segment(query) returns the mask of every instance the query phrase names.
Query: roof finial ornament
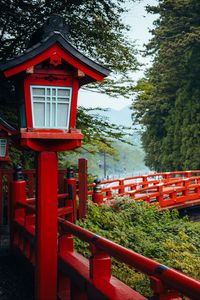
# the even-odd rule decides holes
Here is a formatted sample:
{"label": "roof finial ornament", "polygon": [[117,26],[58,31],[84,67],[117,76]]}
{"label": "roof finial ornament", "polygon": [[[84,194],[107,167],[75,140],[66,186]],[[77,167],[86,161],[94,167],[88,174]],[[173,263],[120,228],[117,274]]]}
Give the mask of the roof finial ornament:
{"label": "roof finial ornament", "polygon": [[49,37],[55,33],[53,32],[58,32],[62,34],[63,37],[67,40],[69,40],[69,27],[66,23],[63,17],[59,16],[60,15],[53,14],[47,19],[44,25],[36,30],[31,36],[29,41],[27,45],[27,49],[31,48],[31,47],[40,42],[44,39]]}
{"label": "roof finial ornament", "polygon": [[67,40],[68,38],[69,30],[69,26],[66,24],[64,18],[58,15],[54,14],[47,19],[45,24],[43,26],[43,32],[44,30],[43,38],[50,35],[51,33],[55,31],[60,32]]}

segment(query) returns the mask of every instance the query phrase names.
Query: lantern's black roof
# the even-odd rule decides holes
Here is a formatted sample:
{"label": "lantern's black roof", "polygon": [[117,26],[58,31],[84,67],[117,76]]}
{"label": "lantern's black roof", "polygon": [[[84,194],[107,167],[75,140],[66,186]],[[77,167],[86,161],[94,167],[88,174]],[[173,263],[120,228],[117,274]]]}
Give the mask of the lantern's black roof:
{"label": "lantern's black roof", "polygon": [[11,132],[17,130],[9,124],[1,117],[0,118],[0,125],[2,125],[5,129],[7,132]]}
{"label": "lantern's black roof", "polygon": [[0,64],[0,70],[3,71],[17,66],[39,55],[51,46],[56,43],[58,43],[68,52],[75,58],[86,65],[93,70],[99,73],[104,77],[108,76],[110,74],[110,70],[95,62],[84,55],[77,50],[69,41],[68,36],[68,32],[65,24],[62,18],[58,16],[51,16],[44,25],[44,26],[40,28],[33,34],[31,39],[28,45],[29,48],[21,55],[14,58],[6,62],[7,63]]}

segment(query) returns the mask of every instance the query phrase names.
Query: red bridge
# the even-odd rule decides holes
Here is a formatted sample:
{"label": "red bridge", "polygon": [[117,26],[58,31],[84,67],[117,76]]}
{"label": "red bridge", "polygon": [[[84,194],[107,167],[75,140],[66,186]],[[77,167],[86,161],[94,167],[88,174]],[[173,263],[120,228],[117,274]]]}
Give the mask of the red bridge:
{"label": "red bridge", "polygon": [[[63,300],[72,299],[76,300],[83,299],[107,299],[120,300],[131,299],[137,300],[147,299],[111,275],[112,257],[121,262],[145,274],[150,278],[151,286],[155,299],[182,299],[183,295],[195,299],[200,299],[200,282],[186,275],[114,243],[74,224],[76,217],[84,217],[86,213],[86,199],[91,196],[94,202],[100,203],[103,201],[110,205],[114,202],[114,196],[128,195],[135,200],[141,199],[151,203],[158,203],[161,209],[199,204],[200,194],[200,171],[192,171],[152,174],[145,176],[138,176],[117,180],[104,181],[100,184],[97,180],[95,184],[87,185],[87,162],[83,159],[79,160],[78,185],[70,169],[65,179],[65,170],[59,171],[57,203],[58,237],[58,249],[51,248],[51,232],[56,229],[50,218],[46,220],[44,216],[36,216],[37,199],[35,197],[35,170],[24,171],[25,181],[19,168],[14,174],[12,170],[1,170],[1,201],[1,213],[1,217],[10,224],[11,233],[10,237],[11,247],[14,251],[23,255],[36,269],[36,299],[45,300],[54,299],[54,281],[57,281],[57,299]],[[91,255],[88,260],[74,250],[74,236],[90,244]],[[47,226],[43,227],[44,232],[36,232],[36,218],[44,220]],[[46,265],[46,264],[55,254],[58,258],[58,266]],[[40,256],[36,257],[36,250],[39,242],[43,249]],[[43,266],[53,275],[50,283],[48,274],[42,272]],[[6,197],[8,198],[9,215],[5,217]],[[48,215],[51,210],[51,203],[42,211]],[[49,235],[48,243],[43,242],[42,235]],[[79,209],[75,208],[77,197],[79,198]],[[42,274],[43,278],[38,279],[37,274]]]}
{"label": "red bridge", "polygon": [[[194,170],[190,171],[181,171],[161,173],[154,173],[149,175],[128,177],[126,178],[109,180],[97,183],[101,189],[101,194],[97,201],[109,203],[112,203],[114,198],[117,196],[122,196],[126,195],[130,196],[133,200],[143,200],[150,203],[159,205],[160,210],[178,208],[176,209],[180,209],[198,205],[200,204],[200,170]],[[91,189],[94,184],[89,185],[90,190],[88,195],[92,195],[93,191]]]}

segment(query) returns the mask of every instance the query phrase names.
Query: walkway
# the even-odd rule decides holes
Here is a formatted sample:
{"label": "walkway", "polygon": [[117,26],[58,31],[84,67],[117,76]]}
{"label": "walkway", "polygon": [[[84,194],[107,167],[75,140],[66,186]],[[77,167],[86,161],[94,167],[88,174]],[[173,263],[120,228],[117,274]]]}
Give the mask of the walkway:
{"label": "walkway", "polygon": [[10,255],[9,249],[8,236],[8,230],[6,226],[0,228],[1,239],[0,252],[0,300],[34,300],[34,277],[33,270],[29,264],[20,256],[16,256]]}

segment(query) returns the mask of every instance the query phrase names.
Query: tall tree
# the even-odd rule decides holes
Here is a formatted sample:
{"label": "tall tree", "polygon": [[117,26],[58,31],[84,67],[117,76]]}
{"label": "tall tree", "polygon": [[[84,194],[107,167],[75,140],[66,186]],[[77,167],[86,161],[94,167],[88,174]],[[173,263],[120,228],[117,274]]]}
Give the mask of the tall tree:
{"label": "tall tree", "polygon": [[155,27],[152,31],[153,37],[147,46],[146,51],[146,55],[153,55],[154,58],[152,67],[147,72],[145,78],[138,83],[137,87],[138,95],[133,107],[136,111],[135,120],[140,122],[145,126],[145,131],[142,136],[144,148],[146,152],[146,163],[153,169],[159,171],[181,169],[196,169],[200,168],[200,162],[199,158],[200,152],[200,100],[199,102],[200,91],[200,2],[196,0],[159,0],[157,6],[147,6],[148,13],[159,14],[159,18],[154,23]]}
{"label": "tall tree", "polygon": [[[47,18],[53,14],[58,14],[64,17],[69,27],[69,37],[73,45],[86,55],[109,68],[113,71],[112,76],[103,83],[90,85],[87,88],[116,97],[120,95],[131,95],[133,91],[132,83],[129,77],[130,71],[135,71],[138,65],[135,56],[136,51],[132,42],[128,39],[127,34],[129,27],[124,24],[121,17],[126,10],[126,3],[136,1],[134,0],[71,0],[66,1],[60,0],[56,1],[42,0],[1,0],[0,31],[0,60],[3,61],[22,53],[26,46],[29,38],[38,27],[42,26]],[[79,124],[86,136],[86,140],[90,141],[89,135],[92,132],[87,129],[87,125],[96,122],[96,130],[93,131],[93,135],[96,135],[98,142],[100,130],[103,134],[101,140],[109,144],[108,133],[108,127],[111,137],[116,138],[123,139],[123,134],[121,129],[114,128],[110,129],[107,121],[103,121],[99,116],[93,117],[84,109],[80,107],[79,112]],[[15,110],[12,92],[12,88],[7,87],[5,81],[1,77],[0,84],[1,91],[0,96],[0,110],[4,111],[4,115],[9,115],[10,120],[10,112]],[[12,122],[16,122],[15,115]],[[6,88],[6,93],[2,92]],[[8,105],[8,98],[10,100]]]}

